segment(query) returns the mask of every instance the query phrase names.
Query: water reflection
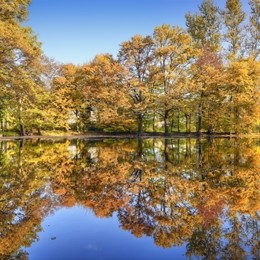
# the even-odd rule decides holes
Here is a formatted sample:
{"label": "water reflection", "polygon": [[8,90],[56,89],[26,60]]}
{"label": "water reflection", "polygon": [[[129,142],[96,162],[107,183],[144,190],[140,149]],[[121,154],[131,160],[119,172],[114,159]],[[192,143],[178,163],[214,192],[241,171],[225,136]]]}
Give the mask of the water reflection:
{"label": "water reflection", "polygon": [[248,256],[257,258],[260,254],[259,229],[259,172],[260,150],[256,140],[216,139],[210,141],[191,139],[146,139],[142,140],[105,140],[97,142],[88,140],[56,141],[37,140],[14,142],[0,142],[0,259],[27,259],[28,255],[23,248],[30,247],[33,242],[37,241],[43,219],[58,208],[80,205],[90,209],[99,217],[110,217],[116,213],[121,229],[127,230],[137,237],[151,236],[157,246],[166,248],[186,244],[186,257],[198,257],[208,259],[247,259]]}

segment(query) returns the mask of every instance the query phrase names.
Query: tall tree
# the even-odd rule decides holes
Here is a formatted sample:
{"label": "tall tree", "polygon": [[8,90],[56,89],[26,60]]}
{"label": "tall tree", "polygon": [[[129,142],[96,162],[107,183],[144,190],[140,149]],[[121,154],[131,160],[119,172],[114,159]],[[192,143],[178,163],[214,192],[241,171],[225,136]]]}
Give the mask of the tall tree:
{"label": "tall tree", "polygon": [[53,83],[51,87],[51,93],[53,97],[53,104],[55,108],[56,112],[56,117],[55,119],[56,127],[65,129],[67,131],[69,128],[69,122],[77,121],[77,118],[75,118],[76,108],[78,104],[78,100],[73,97],[77,96],[77,86],[76,82],[77,72],[77,67],[72,64],[66,64],[62,65],[61,64],[60,73],[61,74],[53,79]]}
{"label": "tall tree", "polygon": [[138,137],[142,134],[143,128],[143,118],[147,112],[149,107],[150,94],[149,79],[149,67],[151,66],[153,46],[153,39],[149,36],[143,37],[140,35],[135,35],[128,41],[122,43],[118,56],[120,63],[128,69],[128,75],[126,81],[127,87],[132,104],[131,109],[135,116],[137,121],[138,127]]}
{"label": "tall tree", "polygon": [[163,117],[165,135],[169,133],[169,124],[170,114],[176,106],[176,100],[178,100],[182,97],[180,85],[183,85],[187,70],[193,61],[195,56],[197,55],[197,51],[194,48],[192,39],[189,34],[180,28],[165,24],[156,28],[155,27],[153,37],[155,47],[153,68],[151,68],[152,72],[151,82],[153,82],[154,90],[153,90],[157,95],[155,102],[156,111]]}
{"label": "tall tree", "polygon": [[242,49],[244,37],[243,32],[243,23],[246,17],[245,13],[242,9],[242,5],[240,0],[227,0],[225,8],[222,12],[223,20],[224,18],[224,23],[226,28],[225,39],[229,45],[228,48],[228,56],[230,60],[233,60],[241,56]]}
{"label": "tall tree", "polygon": [[214,4],[213,0],[204,0],[202,4],[198,7],[199,9],[199,13],[193,15],[189,13],[185,15],[186,19],[186,23],[187,29],[190,34],[197,44],[201,47],[208,48],[212,51],[219,51],[221,46],[220,45],[221,36],[220,29],[220,20],[218,7]]}
{"label": "tall tree", "polygon": [[260,1],[258,0],[249,0],[249,3],[251,8],[250,23],[247,29],[248,29],[249,34],[249,38],[247,41],[247,45],[249,56],[253,58],[254,60],[258,60],[259,62],[260,54]]}
{"label": "tall tree", "polygon": [[21,135],[25,135],[24,118],[24,112],[26,108],[35,101],[35,93],[38,86],[37,81],[40,76],[40,63],[41,55],[40,44],[37,40],[30,27],[22,27],[21,23],[27,18],[27,5],[31,2],[27,0],[6,1],[2,0],[0,2],[0,50],[1,55],[0,62],[0,83],[1,93],[3,93],[2,99],[10,100],[12,103],[9,104],[12,108],[11,112],[19,129]]}
{"label": "tall tree", "polygon": [[222,116],[220,109],[222,106],[221,104],[223,100],[224,96],[221,90],[221,87],[223,83],[224,66],[223,65],[220,56],[215,53],[208,48],[204,48],[200,56],[196,62],[192,67],[192,82],[195,88],[191,91],[197,112],[197,131],[198,135],[200,135],[202,128],[207,128],[209,133],[213,132],[216,128],[219,122],[218,118]]}

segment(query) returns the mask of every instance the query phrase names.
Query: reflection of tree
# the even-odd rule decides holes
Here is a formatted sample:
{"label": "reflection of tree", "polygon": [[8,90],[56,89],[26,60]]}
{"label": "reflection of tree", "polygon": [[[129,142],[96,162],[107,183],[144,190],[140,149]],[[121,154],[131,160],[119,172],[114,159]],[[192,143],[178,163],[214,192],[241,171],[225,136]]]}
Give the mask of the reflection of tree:
{"label": "reflection of tree", "polygon": [[53,159],[59,161],[58,155],[61,149],[64,149],[64,145],[68,147],[68,144],[57,144],[49,143],[41,144],[38,142],[26,142],[23,141],[6,143],[2,148],[1,153],[3,160],[1,160],[1,170],[0,181],[1,185],[0,192],[0,259],[12,255],[16,259],[26,259],[26,254],[19,249],[21,245],[27,247],[37,239],[37,233],[42,230],[40,225],[43,218],[56,203],[53,199],[53,194],[50,186],[52,170],[51,170],[54,165]]}
{"label": "reflection of tree", "polygon": [[[2,160],[0,182],[1,182],[0,197],[0,256],[14,253],[21,245],[30,245],[36,238],[36,234],[40,231],[40,227],[42,212],[49,203],[47,197],[41,198],[40,196],[45,184],[44,175],[43,178],[35,167],[32,167],[33,163],[29,158],[32,154],[24,147],[22,142],[19,143],[11,143],[5,146],[5,150],[2,150],[2,154],[6,154],[4,164]],[[25,153],[29,160],[25,161]],[[11,148],[13,152],[9,152]],[[39,209],[43,209],[40,212]]]}
{"label": "reflection of tree", "polygon": [[80,140],[61,142],[26,142],[22,145],[10,142],[1,145],[1,166],[0,212],[1,216],[0,233],[0,255],[18,254],[20,246],[29,246],[37,237],[42,219],[55,205],[72,206],[79,204],[92,209],[98,217],[109,217],[116,212],[122,228],[138,237],[143,235],[152,236],[157,246],[168,247],[177,246],[187,242],[187,257],[198,256],[206,259],[246,257],[246,247],[250,248],[251,254],[257,256],[259,252],[259,217],[256,213],[259,208],[258,184],[259,180],[258,172],[259,150],[254,149],[253,143],[242,140],[213,140],[209,144],[206,140],[179,139],[175,140],[145,139],[141,141],[129,140],[94,142]]}
{"label": "reflection of tree", "polygon": [[[221,249],[222,229],[222,218],[229,218],[224,211],[226,205],[231,206],[230,210],[245,212],[241,208],[231,209],[239,204],[233,199],[238,199],[243,194],[239,194],[232,188],[241,189],[245,183],[246,190],[250,184],[240,171],[245,169],[255,177],[254,164],[249,156],[244,156],[243,164],[248,166],[235,165],[229,158],[230,154],[226,155],[224,150],[230,149],[231,158],[235,157],[235,152],[223,142],[213,142],[210,146],[205,142],[199,144],[199,149],[194,148],[189,140],[168,140],[167,142],[144,140],[142,150],[139,143],[137,155],[133,157],[131,152],[130,157],[124,156],[125,160],[123,164],[117,160],[119,155],[123,155],[122,150],[117,147],[110,147],[107,154],[108,147],[98,147],[98,164],[89,165],[87,170],[88,176],[83,182],[84,191],[89,190],[90,198],[86,194],[80,198],[86,206],[92,207],[98,216],[108,216],[117,211],[122,228],[130,231],[138,237],[145,235],[153,236],[157,245],[168,247],[188,242],[188,255],[214,256]],[[197,252],[200,244],[204,245],[201,252]],[[234,175],[227,174],[235,169]],[[255,193],[254,187],[251,192]],[[245,150],[241,149],[240,154]]]}
{"label": "reflection of tree", "polygon": [[228,241],[226,246],[224,247],[223,254],[225,259],[246,259],[246,252],[244,248],[243,250],[243,240],[245,234],[242,232],[241,228],[242,224],[241,221],[239,221],[237,216],[231,216],[230,221],[229,219],[230,224],[228,229],[227,229],[225,233],[225,237]]}
{"label": "reflection of tree", "polygon": [[187,246],[187,249],[186,256],[189,257],[195,256],[200,258],[203,257],[203,259],[217,259],[217,255],[221,252],[221,232],[220,225],[214,225],[210,227],[208,227],[200,226],[193,231],[192,235],[189,239]]}

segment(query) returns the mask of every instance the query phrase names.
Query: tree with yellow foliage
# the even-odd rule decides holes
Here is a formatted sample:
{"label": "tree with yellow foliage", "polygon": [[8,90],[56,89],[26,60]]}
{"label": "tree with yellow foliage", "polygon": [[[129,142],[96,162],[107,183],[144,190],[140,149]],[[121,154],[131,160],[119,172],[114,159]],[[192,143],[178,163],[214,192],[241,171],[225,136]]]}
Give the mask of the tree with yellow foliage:
{"label": "tree with yellow foliage", "polygon": [[162,117],[164,124],[164,131],[166,135],[170,132],[169,125],[170,114],[174,109],[178,110],[179,109],[178,105],[187,93],[185,91],[185,78],[187,79],[188,75],[186,74],[195,57],[197,52],[194,48],[192,38],[185,31],[178,27],[175,27],[165,24],[154,29],[153,38],[155,48],[153,56],[153,65],[151,68],[151,80],[153,83],[153,91],[156,95],[154,102],[155,111]]}
{"label": "tree with yellow foliage", "polygon": [[8,112],[13,118],[18,128],[21,135],[25,135],[25,117],[26,109],[32,107],[35,102],[36,97],[36,93],[40,87],[37,83],[37,80],[40,76],[40,65],[41,53],[40,44],[37,40],[30,27],[24,27],[20,24],[27,18],[27,5],[31,2],[27,0],[23,1],[19,0],[9,2],[11,1],[0,0],[0,6],[1,10],[0,15],[0,40],[1,44],[0,50],[1,54],[0,65],[0,82],[1,94],[0,99],[2,100],[1,105],[6,104],[6,99],[9,107],[5,112]]}
{"label": "tree with yellow foliage", "polygon": [[153,39],[149,36],[143,37],[140,35],[135,35],[128,41],[122,43],[118,55],[120,63],[127,69],[127,73],[125,79],[125,90],[128,94],[130,99],[130,109],[135,116],[137,122],[138,128],[137,132],[138,136],[142,135],[143,129],[143,119],[148,111],[151,104],[151,88],[149,84],[149,80],[150,68],[152,60],[153,48]]}
{"label": "tree with yellow foliage", "polygon": [[[98,55],[88,64],[82,66],[80,74],[81,79],[80,84],[86,100],[87,107],[92,113],[90,124],[94,124],[96,128],[103,129],[107,131],[120,130],[118,131],[131,130],[132,128],[133,120],[129,115],[128,111],[130,107],[130,103],[125,88],[125,78],[124,80],[125,70],[110,54],[104,54],[102,55]],[[126,116],[127,112],[129,116]]]}
{"label": "tree with yellow foliage", "polygon": [[228,116],[231,123],[231,129],[237,133],[254,132],[259,121],[259,95],[260,73],[260,63],[249,59],[247,60],[242,60],[233,62],[227,67],[225,77],[226,77],[224,85],[226,98],[225,105],[229,108],[230,112]]}

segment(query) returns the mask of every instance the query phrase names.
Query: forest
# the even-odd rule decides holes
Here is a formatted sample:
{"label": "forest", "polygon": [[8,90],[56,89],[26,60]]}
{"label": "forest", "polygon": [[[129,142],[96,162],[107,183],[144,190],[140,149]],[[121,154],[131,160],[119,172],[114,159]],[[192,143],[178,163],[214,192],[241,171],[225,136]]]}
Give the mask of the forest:
{"label": "forest", "polygon": [[203,0],[196,13],[186,13],[186,29],[167,24],[156,26],[151,36],[136,35],[120,44],[117,58],[108,53],[96,55],[92,61],[81,65],[75,64],[61,64],[46,56],[41,49],[41,45],[32,29],[24,24],[29,14],[27,8],[31,0],[0,0],[0,135],[42,135],[53,132],[76,133],[99,132],[104,133],[133,133],[140,136],[146,133],[161,133],[167,135],[174,133],[200,134],[246,134],[259,133],[260,128],[259,103],[260,69],[260,0],[249,0],[250,13],[244,11],[240,0],[226,0],[225,6],[222,10],[211,0]]}

